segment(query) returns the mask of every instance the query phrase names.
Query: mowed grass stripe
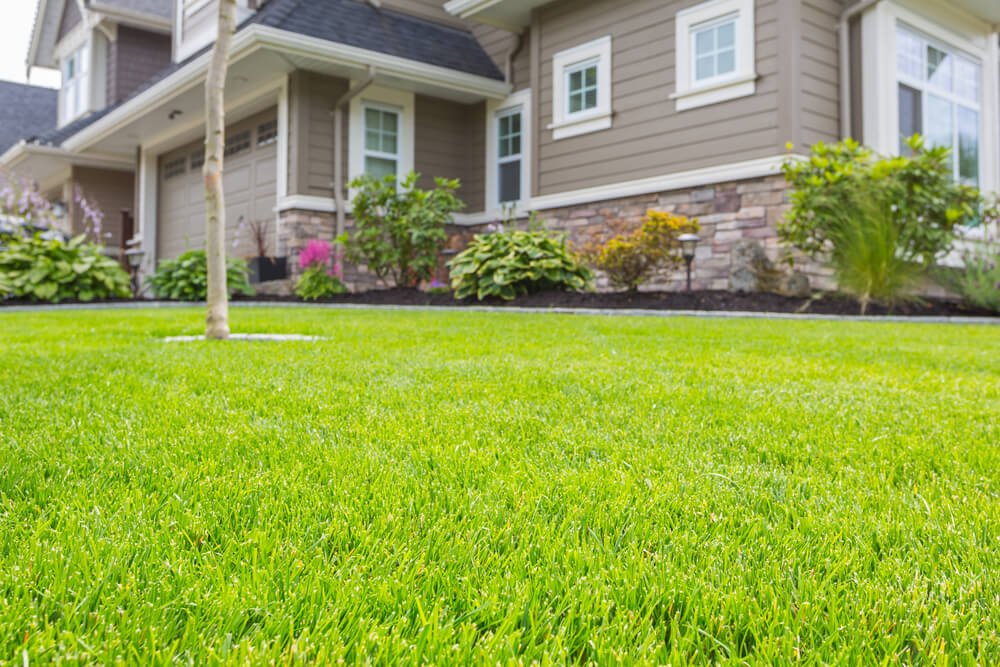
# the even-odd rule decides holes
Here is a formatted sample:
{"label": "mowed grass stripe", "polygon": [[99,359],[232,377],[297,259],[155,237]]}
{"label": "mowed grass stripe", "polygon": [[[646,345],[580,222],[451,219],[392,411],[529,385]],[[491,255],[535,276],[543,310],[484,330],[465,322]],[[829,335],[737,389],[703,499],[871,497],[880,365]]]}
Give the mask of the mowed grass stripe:
{"label": "mowed grass stripe", "polygon": [[784,321],[617,318],[481,313],[236,309],[234,330],[326,336],[321,342],[166,344],[162,337],[198,333],[204,313],[196,309],[0,314],[0,643],[0,660],[168,663],[372,662],[469,663],[908,662],[994,663],[1000,660],[1000,418],[1000,333],[995,327]]}

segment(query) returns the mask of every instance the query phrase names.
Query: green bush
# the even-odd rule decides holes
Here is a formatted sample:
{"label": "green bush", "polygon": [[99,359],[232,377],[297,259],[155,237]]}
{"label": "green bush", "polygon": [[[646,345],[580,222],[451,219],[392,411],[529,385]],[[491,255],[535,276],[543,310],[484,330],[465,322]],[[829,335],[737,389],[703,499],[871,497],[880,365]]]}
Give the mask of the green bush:
{"label": "green bush", "polygon": [[88,243],[84,235],[65,241],[58,238],[46,239],[37,234],[26,238],[8,236],[0,253],[0,298],[11,298],[56,303],[67,300],[91,301],[99,299],[126,298],[132,295],[129,276],[116,260],[105,255],[100,245]]}
{"label": "green bush", "polygon": [[339,278],[325,265],[315,264],[305,269],[296,284],[295,291],[298,296],[305,300],[314,300],[343,294],[347,292],[347,288]]}
{"label": "green bush", "polygon": [[585,249],[584,254],[590,264],[605,273],[613,286],[633,292],[660,272],[675,269],[682,261],[678,239],[681,234],[697,232],[700,228],[698,221],[670,213],[649,210],[641,227],[628,233],[621,233],[603,241],[595,241]]}
{"label": "green bush", "polygon": [[818,143],[812,149],[809,159],[802,161],[789,161],[784,166],[785,179],[794,187],[790,197],[791,207],[777,230],[783,241],[814,257],[823,256],[831,250],[846,208],[857,206],[857,192],[864,192],[873,198],[890,206],[898,229],[898,244],[905,255],[929,266],[952,246],[955,227],[973,224],[984,217],[995,217],[996,211],[986,208],[982,195],[976,188],[954,182],[949,161],[949,149],[941,147],[927,148],[919,135],[908,140],[911,156],[881,157],[851,139],[832,145]]}
{"label": "green bush", "polygon": [[1000,313],[1000,240],[993,238],[986,238],[981,242],[977,242],[962,254],[963,265],[961,269],[943,272],[941,282],[947,287],[959,294],[967,305]]}
{"label": "green bush", "polygon": [[[157,297],[185,301],[204,301],[207,296],[207,258],[204,250],[189,250],[172,260],[162,261],[151,279],[152,290]],[[229,257],[227,261],[227,287],[230,294],[254,295],[248,280],[248,270],[246,261]]]}
{"label": "green bush", "polygon": [[380,180],[366,175],[350,183],[357,192],[352,205],[355,227],[353,236],[345,235],[338,240],[344,245],[348,260],[357,264],[366,264],[384,283],[391,279],[397,285],[411,287],[431,278],[437,266],[439,253],[447,237],[445,227],[453,214],[465,205],[454,195],[459,187],[459,180],[435,179],[435,189],[423,190],[415,187],[419,174],[411,173],[399,184],[393,175]]}
{"label": "green bush", "polygon": [[468,248],[449,263],[453,289],[457,299],[475,296],[479,299],[494,297],[510,300],[522,295],[548,290],[582,291],[588,288],[592,280],[592,274],[569,249],[564,236],[556,236],[544,231],[507,231],[476,235]]}

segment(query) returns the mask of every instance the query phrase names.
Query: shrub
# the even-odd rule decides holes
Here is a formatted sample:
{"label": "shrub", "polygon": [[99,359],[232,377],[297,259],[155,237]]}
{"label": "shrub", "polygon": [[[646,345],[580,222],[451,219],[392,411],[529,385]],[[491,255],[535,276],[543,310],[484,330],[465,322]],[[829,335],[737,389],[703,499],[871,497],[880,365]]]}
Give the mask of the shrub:
{"label": "shrub", "polygon": [[[152,290],[157,297],[185,301],[205,301],[207,294],[207,258],[204,250],[189,250],[172,260],[162,261],[151,279]],[[230,295],[250,295],[254,293],[248,281],[248,269],[245,261],[233,258],[227,258],[227,287]]]}
{"label": "shrub", "polygon": [[581,291],[588,288],[592,279],[592,274],[569,249],[564,236],[556,236],[544,231],[502,231],[475,236],[468,248],[449,263],[455,297],[460,299],[475,295],[479,300],[489,297],[499,297],[508,301],[522,295],[547,290]]}
{"label": "shrub", "polygon": [[604,272],[613,286],[634,292],[659,272],[676,268],[682,261],[678,239],[681,234],[698,231],[700,227],[697,221],[667,213],[650,210],[640,227],[630,233],[620,233],[602,243],[595,241],[585,251],[585,256],[595,268]]}
{"label": "shrub", "polygon": [[898,214],[889,202],[882,200],[876,195],[863,190],[839,213],[837,224],[831,226],[829,233],[832,244],[831,260],[840,289],[858,300],[863,315],[873,301],[892,308],[903,302],[917,300],[912,296],[914,288],[925,271],[915,250],[904,240]]}
{"label": "shrub", "polygon": [[4,242],[5,246],[0,252],[0,297],[57,303],[66,300],[91,301],[97,299],[126,298],[132,295],[129,276],[115,260],[103,254],[101,246],[87,242],[86,237],[81,235],[67,241],[57,238],[45,238],[39,233],[28,237],[9,236]]}
{"label": "shrub", "polygon": [[437,266],[439,253],[446,239],[445,225],[450,221],[452,214],[462,208],[464,204],[454,195],[459,187],[459,180],[435,179],[435,189],[423,190],[415,187],[419,174],[412,173],[399,184],[393,175],[380,180],[366,175],[350,183],[358,191],[353,200],[353,212],[356,227],[353,236],[344,235],[339,241],[345,245],[348,259],[354,263],[365,263],[384,283],[391,279],[396,285],[412,287],[431,278]]}
{"label": "shrub", "polygon": [[833,145],[815,144],[807,161],[788,161],[783,168],[786,180],[792,185],[791,208],[778,228],[779,238],[815,258],[830,251],[845,209],[857,205],[859,191],[891,207],[898,233],[898,244],[904,255],[929,266],[952,246],[955,227],[970,224],[984,217],[995,217],[995,211],[986,207],[978,189],[953,182],[948,149],[943,147],[927,148],[919,135],[908,140],[911,155],[885,158],[879,156],[850,139]]}
{"label": "shrub", "polygon": [[987,237],[981,242],[975,242],[969,249],[962,253],[963,268],[942,274],[942,281],[945,286],[958,293],[967,305],[1000,313],[1000,239]]}
{"label": "shrub", "polygon": [[331,268],[330,264],[332,249],[329,243],[319,240],[315,240],[310,242],[300,255],[299,262],[303,272],[296,284],[295,291],[300,298],[307,300],[314,300],[346,293],[347,289],[341,281],[342,270],[338,261]]}

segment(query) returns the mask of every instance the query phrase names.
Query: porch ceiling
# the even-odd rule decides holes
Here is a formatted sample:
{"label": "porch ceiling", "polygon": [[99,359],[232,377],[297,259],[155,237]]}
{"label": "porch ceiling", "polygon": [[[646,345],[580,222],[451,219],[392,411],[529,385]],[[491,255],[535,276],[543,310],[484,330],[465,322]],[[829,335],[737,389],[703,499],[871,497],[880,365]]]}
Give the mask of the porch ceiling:
{"label": "porch ceiling", "polygon": [[966,11],[984,20],[994,24],[1000,25],[1000,0],[954,0],[955,4]]}

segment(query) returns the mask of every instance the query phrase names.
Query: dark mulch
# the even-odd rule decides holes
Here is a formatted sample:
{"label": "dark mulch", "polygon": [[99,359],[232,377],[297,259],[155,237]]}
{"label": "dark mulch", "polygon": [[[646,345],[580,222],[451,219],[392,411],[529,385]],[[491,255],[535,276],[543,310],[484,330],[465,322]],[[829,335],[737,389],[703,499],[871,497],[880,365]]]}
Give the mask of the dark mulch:
{"label": "dark mulch", "polygon": [[[500,307],[626,309],[804,313],[830,315],[860,315],[859,304],[851,298],[829,293],[815,300],[788,297],[766,293],[739,293],[724,291],[695,291],[687,292],[594,293],[547,292],[523,297],[507,302],[497,299],[480,302],[484,305]],[[424,305],[458,307],[481,304],[471,299],[457,301],[449,294],[429,294],[413,289],[394,288],[340,296],[321,300],[316,303],[326,303],[417,306]],[[869,308],[868,315],[947,316],[1000,316],[996,313],[967,307],[948,301],[929,299],[919,303],[899,306],[890,313],[885,307],[873,306]],[[254,297],[250,300],[287,301],[294,299],[281,297]]]}
{"label": "dark mulch", "polygon": [[[834,294],[826,294],[814,299],[795,298],[766,293],[738,293],[721,291],[614,293],[584,293],[548,292],[522,297],[508,303],[498,299],[481,302],[471,299],[457,301],[449,294],[430,294],[413,289],[396,288],[343,295],[311,302],[323,304],[339,304],[460,307],[474,305],[485,305],[501,307],[621,309],[713,311],[792,313],[831,315],[860,315],[858,303],[850,298]],[[921,302],[897,307],[892,311],[880,306],[869,307],[868,315],[957,316],[1000,317],[998,313],[966,307],[949,301],[928,299]],[[233,301],[286,302],[302,302],[294,297],[257,296],[253,297],[236,297]],[[0,306],[31,305],[24,302],[5,301]],[[128,303],[124,300],[101,303]]]}

